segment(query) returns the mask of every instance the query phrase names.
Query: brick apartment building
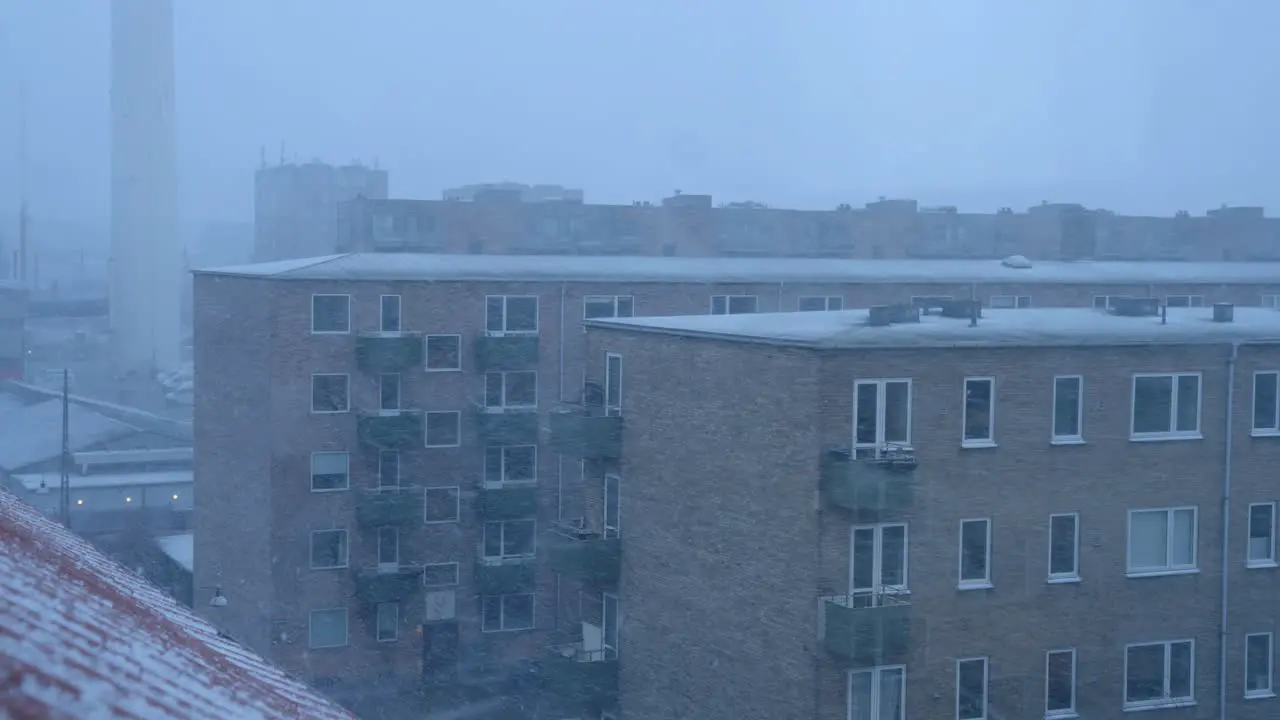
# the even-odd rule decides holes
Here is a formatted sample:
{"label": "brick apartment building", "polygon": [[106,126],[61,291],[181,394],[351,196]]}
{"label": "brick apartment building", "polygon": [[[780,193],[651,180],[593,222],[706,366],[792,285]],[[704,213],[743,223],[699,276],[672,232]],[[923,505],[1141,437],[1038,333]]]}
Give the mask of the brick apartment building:
{"label": "brick apartment building", "polygon": [[[902,305],[846,312],[616,319],[588,321],[589,380],[607,389],[611,414],[626,418],[611,460],[589,465],[587,530],[613,533],[618,619],[608,631],[623,714],[648,720],[804,718],[865,720],[1120,717],[1133,710],[1151,710],[1150,718],[1280,718],[1274,683],[1277,579],[1275,464],[1280,460],[1280,314],[1269,308],[1161,309],[1156,301],[1132,298],[1111,309],[985,310],[955,301],[925,315]],[[576,431],[559,423],[562,444]]]}
{"label": "brick apartment building", "polygon": [[534,194],[531,188],[493,186],[464,193],[446,192],[443,200],[389,199],[368,194],[337,207],[337,252],[386,251],[394,252],[713,256],[727,257],[778,256],[883,259],[995,259],[1014,254],[1046,259],[1209,261],[1280,260],[1280,220],[1265,217],[1263,207],[1222,207],[1195,217],[1183,211],[1169,217],[1127,216],[1070,203],[1044,203],[1019,213],[1005,207],[993,213],[964,213],[953,207],[921,207],[916,200],[881,199],[856,210],[847,204],[831,210],[778,209],[753,202],[714,204],[711,195],[676,194],[656,202],[640,201],[627,205],[584,203],[579,193]]}
{"label": "brick apartment building", "polygon": [[[594,476],[592,450],[569,441],[548,442],[550,422],[575,423],[611,403],[604,386],[584,394],[586,318],[824,309],[915,299],[924,304],[949,296],[1013,307],[1106,304],[1112,296],[1142,295],[1189,305],[1223,302],[1257,305],[1280,295],[1280,272],[1268,264],[1044,263],[1014,269],[997,262],[873,261],[487,256],[372,253],[198,271],[195,280],[196,587],[222,587],[232,600],[219,616],[231,635],[338,696],[396,697],[399,708],[423,685],[548,676],[563,689],[592,686],[547,669],[603,655],[618,614],[606,593],[611,574],[580,568],[582,552],[612,557],[617,539],[573,524],[588,513],[581,490],[583,476]],[[586,708],[609,705],[609,696],[562,692]],[[592,409],[553,413],[586,400]]]}

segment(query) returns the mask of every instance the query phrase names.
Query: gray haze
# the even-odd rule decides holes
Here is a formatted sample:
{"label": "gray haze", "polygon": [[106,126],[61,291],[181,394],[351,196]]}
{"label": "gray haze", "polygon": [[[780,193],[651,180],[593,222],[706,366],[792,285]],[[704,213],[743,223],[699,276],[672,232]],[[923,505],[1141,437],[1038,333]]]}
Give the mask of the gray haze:
{"label": "gray haze", "polygon": [[[393,196],[436,197],[444,186],[499,179],[563,183],[586,189],[588,202],[655,198],[676,188],[795,207],[820,207],[896,194],[983,210],[1063,199],[1135,213],[1199,212],[1222,203],[1275,205],[1275,89],[1280,59],[1270,47],[1280,5],[1268,0],[1210,3],[1182,0],[1027,2],[1023,0],[798,0],[750,5],[723,0],[608,3],[578,1],[436,3],[419,0],[188,0],[176,3],[179,142],[182,209],[188,220],[248,219],[252,205],[251,174],[263,145],[274,161],[284,140],[289,157],[379,161],[392,171]],[[108,2],[104,0],[0,0],[0,233],[16,213],[19,79],[28,84],[30,195],[34,215],[99,222],[108,216]]]}

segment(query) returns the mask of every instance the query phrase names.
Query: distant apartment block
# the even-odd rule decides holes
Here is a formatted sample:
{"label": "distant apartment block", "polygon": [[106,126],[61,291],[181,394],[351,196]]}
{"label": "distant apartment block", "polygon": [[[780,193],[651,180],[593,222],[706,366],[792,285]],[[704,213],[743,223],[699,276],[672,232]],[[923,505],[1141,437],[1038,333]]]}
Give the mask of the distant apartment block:
{"label": "distant apartment block", "polygon": [[546,202],[568,202],[583,203],[585,193],[579,189],[568,188],[560,185],[547,184],[529,185],[512,182],[500,182],[462,186],[445,190],[441,195],[445,201],[480,201],[513,196],[521,202],[531,203]]}
{"label": "distant apartment block", "polygon": [[316,161],[302,164],[288,163],[261,167],[255,174],[254,231],[253,257],[258,262],[321,255],[334,252],[338,244],[338,207],[340,203],[357,198],[385,199],[388,195],[388,171],[359,165],[334,166]]}
{"label": "distant apartment block", "polygon": [[29,314],[27,289],[17,282],[0,280],[0,380],[22,380],[25,372],[27,349],[25,334],[26,320]]}

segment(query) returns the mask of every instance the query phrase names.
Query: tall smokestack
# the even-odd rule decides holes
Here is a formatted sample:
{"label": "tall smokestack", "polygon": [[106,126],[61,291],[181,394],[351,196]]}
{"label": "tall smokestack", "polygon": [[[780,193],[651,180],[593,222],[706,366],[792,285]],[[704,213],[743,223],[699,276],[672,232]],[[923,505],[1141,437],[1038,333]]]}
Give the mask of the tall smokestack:
{"label": "tall smokestack", "polygon": [[113,353],[118,372],[149,372],[174,368],[179,363],[179,310],[183,277],[177,213],[177,192],[173,14],[172,0],[111,0],[111,212],[110,307]]}

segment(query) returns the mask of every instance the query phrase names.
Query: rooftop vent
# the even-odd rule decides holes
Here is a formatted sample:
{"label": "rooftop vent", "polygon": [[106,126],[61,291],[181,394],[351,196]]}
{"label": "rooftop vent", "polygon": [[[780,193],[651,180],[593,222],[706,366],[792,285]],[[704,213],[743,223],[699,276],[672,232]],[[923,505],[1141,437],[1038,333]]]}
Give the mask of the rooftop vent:
{"label": "rooftop vent", "polygon": [[1012,255],[1005,258],[1001,261],[1002,266],[1017,269],[1030,269],[1032,265],[1031,261],[1023,255]]}
{"label": "rooftop vent", "polygon": [[919,323],[919,308],[908,304],[895,304],[873,306],[869,309],[868,320],[868,325],[878,327],[907,323]]}
{"label": "rooftop vent", "polygon": [[1213,303],[1213,322],[1226,323],[1233,322],[1234,316],[1234,303]]}
{"label": "rooftop vent", "polygon": [[972,319],[981,317],[981,305],[980,301],[972,299],[963,299],[961,300],[950,300],[943,302],[940,306],[942,316],[947,318]]}
{"label": "rooftop vent", "polygon": [[1154,317],[1160,315],[1160,304],[1158,298],[1146,297],[1122,297],[1118,296],[1111,298],[1110,310],[1113,315],[1132,317]]}

